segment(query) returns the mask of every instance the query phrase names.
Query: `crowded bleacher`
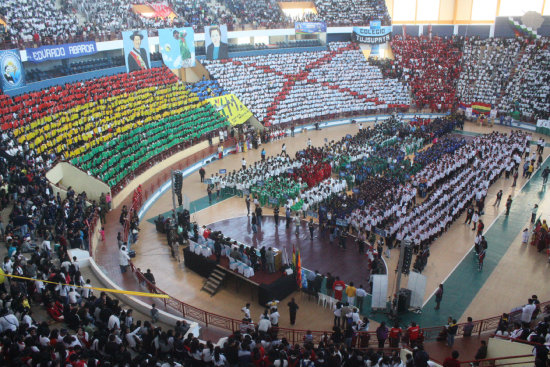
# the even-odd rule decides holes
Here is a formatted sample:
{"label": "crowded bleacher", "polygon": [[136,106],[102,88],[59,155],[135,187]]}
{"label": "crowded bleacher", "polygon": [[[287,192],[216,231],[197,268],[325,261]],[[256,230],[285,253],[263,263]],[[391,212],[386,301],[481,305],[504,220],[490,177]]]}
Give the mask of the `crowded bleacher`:
{"label": "crowded bleacher", "polygon": [[[195,87],[202,97],[189,90],[165,67],[98,79],[72,85],[53,87],[49,90],[11,98],[5,96],[1,103],[3,116],[3,128],[11,133],[13,138],[6,136],[5,143],[12,148],[25,151],[30,150],[36,156],[46,156],[67,160],[113,187],[151,158],[186,142],[190,143],[211,134],[227,125],[227,120],[215,111],[214,107],[204,101],[204,95],[215,96],[223,92],[214,84],[203,82]],[[42,102],[30,111],[22,107],[38,100]]]}
{"label": "crowded bleacher", "polygon": [[519,110],[522,116],[534,121],[539,118],[544,119],[548,119],[550,112],[550,67],[550,51],[548,48],[548,39],[541,39],[531,44],[527,45],[516,68],[516,72],[505,89],[504,95],[498,107],[505,112],[509,112]]}
{"label": "crowded bleacher", "polygon": [[328,24],[341,25],[366,25],[372,20],[381,20],[384,26],[390,24],[391,19],[384,0],[359,0],[355,1],[335,0],[314,0],[318,13],[318,19],[324,19]]}
{"label": "crowded bleacher", "polygon": [[405,39],[398,35],[391,41],[391,47],[396,59],[392,63],[393,72],[401,75],[410,87],[416,103],[419,108],[428,107],[433,111],[450,110],[456,102],[456,80],[459,76],[461,51],[455,44],[454,39],[446,39],[438,38],[430,39],[422,37],[409,37]]}
{"label": "crowded bleacher", "polygon": [[[290,19],[275,0],[175,0],[165,1],[121,0],[4,0],[0,5],[0,20],[7,22],[1,48],[21,48],[89,40],[121,42],[121,31],[145,28],[152,46],[159,27],[190,26],[199,34],[208,26],[225,23],[230,31],[262,29],[259,41],[248,34],[228,43],[228,60],[202,60],[208,53],[202,38],[196,38],[197,69],[176,74],[164,66],[144,70],[97,77],[83,75],[31,86],[23,92],[0,93],[0,207],[5,221],[0,220],[0,240],[6,244],[0,275],[0,366],[32,366],[341,367],[427,367],[429,357],[422,344],[396,325],[390,351],[384,349],[389,332],[384,323],[375,331],[380,349],[369,349],[369,318],[360,319],[365,309],[351,301],[356,296],[333,289],[334,278],[315,273],[305,289],[320,302],[332,291],[339,303],[329,313],[336,323],[331,333],[304,333],[303,342],[293,345],[280,333],[278,310],[270,308],[254,323],[248,314],[242,322],[231,320],[230,335],[217,343],[197,339],[184,320],[169,328],[159,325],[157,308],[143,318],[109,294],[92,290],[70,249],[90,251],[94,228],[105,225],[112,198],[140,174],[177,152],[196,147],[184,164],[227,159],[223,152],[244,153],[264,143],[291,135],[310,122],[317,130],[321,121],[340,120],[357,130],[331,142],[329,127],[322,126],[325,143],[314,147],[311,140],[291,158],[283,142],[282,152],[248,165],[241,154],[241,170],[221,169],[207,180],[209,199],[213,189],[246,198],[259,206],[272,206],[293,220],[298,238],[301,219],[313,220],[305,225],[332,241],[353,237],[361,255],[365,255],[366,290],[372,289],[370,274],[394,273],[384,261],[382,249],[409,242],[418,256],[413,269],[423,273],[431,245],[465,212],[476,212],[473,227],[465,226],[467,234],[476,231],[475,255],[484,229],[481,219],[490,186],[505,172],[516,181],[522,157],[525,153],[524,177],[532,176],[535,159],[543,163],[544,140],[537,154],[530,155],[530,134],[520,131],[494,132],[479,136],[459,136],[454,130],[465,125],[458,107],[481,103],[497,108],[503,117],[513,114],[531,122],[550,117],[550,43],[547,37],[527,38],[431,37],[418,37],[395,35],[384,51],[396,57],[392,60],[366,59],[361,45],[348,41],[351,35],[328,32],[326,36],[293,36],[286,31],[297,21],[324,21],[329,26],[365,26],[376,20],[392,25],[385,0],[313,0],[317,12]],[[126,59],[120,47],[102,44],[98,54],[40,65],[25,63],[27,83],[122,66]],[[497,335],[531,342],[539,366],[547,366],[550,337],[550,316],[536,323],[531,315],[514,324],[505,313],[498,324]],[[46,172],[61,160],[106,183],[112,192],[94,201],[79,187],[56,188],[46,177]],[[128,241],[119,233],[116,242],[101,228],[102,251],[115,246],[122,275],[131,264],[127,246],[136,241],[140,218],[124,206],[119,217],[123,232],[130,226]],[[209,103],[210,98],[234,93],[261,123],[253,120],[232,128],[230,113]],[[166,221],[169,242],[200,234],[196,224],[187,220],[188,231],[179,230],[175,211]],[[548,225],[535,220],[533,243],[541,253],[549,247]],[[175,17],[143,16],[133,6],[170,7]],[[220,136],[217,157],[196,144]],[[398,112],[414,111],[420,115],[430,112],[450,112],[446,117],[403,117]],[[407,341],[415,349],[402,360],[397,348]],[[138,271],[123,276],[123,280],[144,283]],[[158,188],[163,178],[160,165],[154,169]],[[278,35],[264,35],[264,29],[284,28]],[[270,53],[272,48],[295,48],[293,52]],[[147,277],[147,290],[157,292],[154,281]],[[442,364],[446,367],[460,366],[458,360]],[[183,309],[182,314],[199,319],[194,313]],[[150,54],[152,60],[162,60],[158,52]],[[254,56],[233,57],[235,51]],[[377,114],[367,123],[362,117]],[[12,274],[29,279],[7,278]]]}
{"label": "crowded bleacher", "polygon": [[361,52],[357,50],[355,45],[347,42],[329,44],[330,51],[307,52],[236,58],[229,62],[221,61],[213,61],[205,62],[207,69],[226,91],[234,92],[264,124],[273,124],[288,123],[341,114],[351,115],[365,113],[396,106],[409,106],[408,90],[395,79],[384,79],[379,69],[368,64]]}
{"label": "crowded bleacher", "polygon": [[457,94],[460,100],[465,103],[479,102],[496,105],[507,85],[521,48],[521,42],[516,39],[500,39],[496,38],[480,39],[473,38],[466,41],[464,45],[462,60],[462,69],[457,86]]}

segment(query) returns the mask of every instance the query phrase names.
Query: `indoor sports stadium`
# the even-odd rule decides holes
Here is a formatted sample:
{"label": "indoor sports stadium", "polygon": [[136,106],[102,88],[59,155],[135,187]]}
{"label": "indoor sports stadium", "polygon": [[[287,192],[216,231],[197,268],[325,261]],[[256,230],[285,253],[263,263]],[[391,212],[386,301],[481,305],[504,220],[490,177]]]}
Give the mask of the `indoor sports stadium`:
{"label": "indoor sports stadium", "polygon": [[1,0],[0,5],[0,243],[0,364],[8,366],[317,367],[550,366],[550,288],[544,286],[550,274],[550,197],[546,197],[550,166],[546,147],[550,132],[550,3],[545,0],[145,0]]}

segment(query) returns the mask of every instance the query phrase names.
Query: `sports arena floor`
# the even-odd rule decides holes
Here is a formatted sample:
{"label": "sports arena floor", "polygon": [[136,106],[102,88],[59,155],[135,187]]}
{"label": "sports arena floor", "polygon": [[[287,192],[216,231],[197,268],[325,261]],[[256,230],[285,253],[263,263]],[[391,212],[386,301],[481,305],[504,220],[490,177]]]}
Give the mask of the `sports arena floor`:
{"label": "sports arena floor", "polygon": [[[485,236],[488,242],[488,250],[483,270],[478,272],[472,252],[474,233],[469,226],[464,224],[464,215],[452,225],[448,232],[434,242],[431,247],[431,255],[423,274],[427,276],[426,302],[421,316],[412,314],[401,321],[403,325],[413,319],[419,321],[421,326],[444,325],[450,315],[462,322],[470,315],[474,320],[494,316],[524,304],[533,293],[542,301],[550,300],[550,289],[546,285],[549,271],[548,256],[537,252],[532,245],[521,245],[521,231],[528,226],[533,205],[537,203],[542,220],[550,211],[550,201],[543,188],[539,169],[529,181],[520,177],[516,187],[511,187],[513,181],[500,178],[490,187],[486,201],[486,211],[482,218],[486,226]],[[131,247],[138,253],[133,263],[142,270],[151,269],[156,278],[158,287],[173,296],[196,307],[218,314],[238,319],[242,318],[241,307],[250,301],[252,318],[257,321],[263,309],[247,290],[228,284],[213,297],[200,290],[205,279],[171,258],[164,235],[157,233],[151,219],[170,210],[172,206],[171,194],[169,190],[154,202],[142,218],[138,243]],[[183,189],[191,202],[192,220],[202,225],[247,215],[244,199],[232,197],[210,206],[206,197],[206,186],[201,183],[197,172],[183,179]],[[118,264],[118,249],[116,245],[116,233],[122,229],[118,222],[120,207],[110,212],[106,232],[113,235],[97,248],[96,261],[113,281],[127,289],[138,289],[131,271],[121,275]],[[287,151],[291,156],[306,146],[307,137],[311,138],[313,145],[324,145],[325,139],[332,140],[358,131],[356,125],[344,125],[305,133],[263,145],[268,155],[278,154],[284,142],[287,146]],[[316,301],[296,292],[293,296],[300,306],[295,329],[330,330],[332,326],[332,311],[319,306]],[[243,155],[248,164],[260,159],[260,150],[253,150],[245,153],[231,154],[206,166],[207,177],[221,169],[231,170],[240,168]],[[507,132],[512,128],[503,126],[481,127],[473,123],[466,123],[464,134],[473,135],[494,131]],[[394,286],[398,251],[392,250],[391,259],[386,259],[389,275],[389,295]],[[445,291],[440,310],[434,310],[435,303],[432,296],[439,283],[445,283]],[[289,299],[282,300],[280,327],[290,327],[286,303]],[[504,216],[505,201],[510,194],[514,199],[509,216]],[[504,191],[502,204],[498,208],[492,206],[499,189]],[[305,255],[302,259],[303,267],[313,270]],[[545,148],[543,166],[550,164],[546,160],[550,149]],[[532,133],[532,140],[539,139],[539,134]],[[264,209],[264,215],[270,215],[270,209]],[[337,249],[336,251],[356,251],[353,249]],[[375,321],[380,316],[372,316]],[[242,231],[248,231],[244,225]]]}

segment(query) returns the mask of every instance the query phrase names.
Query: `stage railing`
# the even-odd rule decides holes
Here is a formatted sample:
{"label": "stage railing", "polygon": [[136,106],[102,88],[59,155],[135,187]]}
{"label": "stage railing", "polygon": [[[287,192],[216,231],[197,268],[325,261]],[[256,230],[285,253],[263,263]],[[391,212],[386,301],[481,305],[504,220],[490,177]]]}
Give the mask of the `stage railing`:
{"label": "stage railing", "polygon": [[[165,309],[169,308],[180,314],[184,318],[189,318],[204,324],[206,326],[213,326],[233,332],[239,330],[242,322],[243,321],[212,313],[190,305],[181,301],[176,298],[171,296],[148,281],[140,271],[130,262],[132,270],[141,284],[145,284],[151,292],[167,295],[169,298],[163,300]],[[354,347],[359,348],[368,348],[372,345],[377,345],[376,331],[368,331],[366,332],[359,332],[355,334],[352,342]],[[278,337],[285,338],[291,343],[298,343],[303,342],[307,333],[307,330],[278,327]],[[474,327],[472,331],[472,335],[495,330],[500,320],[500,316],[496,316],[490,318],[474,321]],[[423,341],[435,341],[444,326],[436,326],[438,327],[422,328]],[[315,343],[320,342],[323,336],[332,334],[332,330],[311,331]],[[456,336],[463,336],[463,328],[467,323],[458,324],[459,328]],[[550,304],[550,301],[541,304],[541,307]],[[406,334],[402,339],[402,342],[407,342]]]}
{"label": "stage railing", "polygon": [[494,358],[489,358],[477,360],[461,361],[459,362],[461,366],[489,366],[493,367],[522,365],[534,365],[535,357],[531,354],[524,355],[510,356]]}

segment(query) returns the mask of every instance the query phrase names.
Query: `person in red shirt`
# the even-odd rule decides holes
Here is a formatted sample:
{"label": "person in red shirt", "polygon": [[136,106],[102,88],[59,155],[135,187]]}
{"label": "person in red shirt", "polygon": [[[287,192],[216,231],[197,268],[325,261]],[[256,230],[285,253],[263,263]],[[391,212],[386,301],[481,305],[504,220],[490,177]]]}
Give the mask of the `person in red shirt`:
{"label": "person in red shirt", "polygon": [[415,324],[417,323],[413,322],[412,322],[410,327],[407,330],[407,331],[409,338],[409,342],[410,346],[415,346],[419,340],[420,334],[420,327]]}
{"label": "person in red shirt", "polygon": [[397,348],[399,343],[402,332],[402,330],[399,326],[397,322],[396,322],[392,328],[390,329],[389,336],[389,343],[391,348]]}
{"label": "person in red shirt", "polygon": [[459,352],[455,350],[453,351],[452,352],[451,357],[447,357],[444,361],[443,363],[443,367],[460,367],[460,362],[458,361],[459,353]]}
{"label": "person in red shirt", "polygon": [[336,299],[339,301],[343,300],[342,299],[343,292],[346,286],[344,282],[339,279],[339,277],[336,277],[336,280],[333,285],[334,297]]}

